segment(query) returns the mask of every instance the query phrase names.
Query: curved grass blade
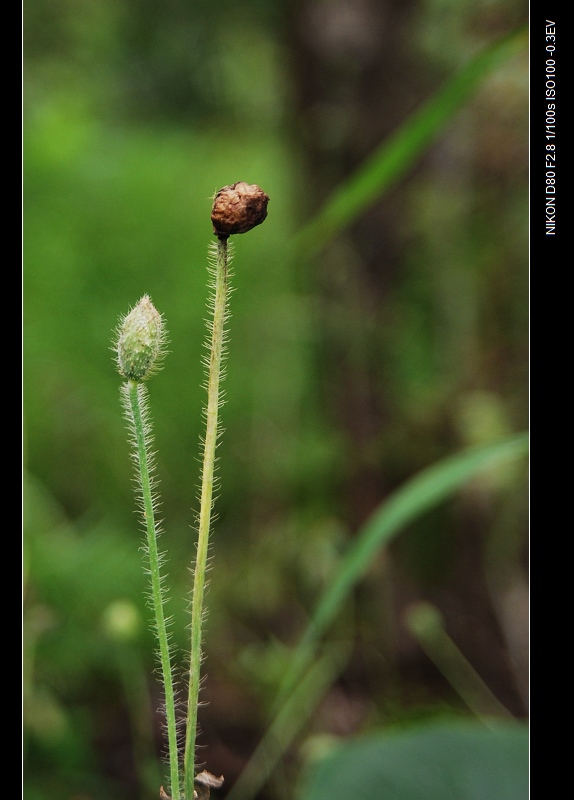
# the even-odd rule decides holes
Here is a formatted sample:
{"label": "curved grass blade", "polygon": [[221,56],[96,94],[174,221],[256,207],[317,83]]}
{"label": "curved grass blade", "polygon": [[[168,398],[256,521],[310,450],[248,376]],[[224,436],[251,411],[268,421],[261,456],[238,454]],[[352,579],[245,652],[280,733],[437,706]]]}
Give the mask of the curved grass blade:
{"label": "curved grass blade", "polygon": [[320,600],[311,620],[294,653],[290,668],[283,681],[275,706],[275,710],[281,707],[314,656],[320,639],[336,616],[350,592],[366,570],[375,554],[390,542],[404,527],[453,493],[478,473],[503,461],[523,455],[527,452],[528,434],[519,434],[490,445],[474,447],[449,457],[421,471],[401,487],[378,508],[356,536],[333,579]]}
{"label": "curved grass blade", "polygon": [[302,721],[319,700],[316,690],[306,689],[308,681],[314,683],[312,676],[322,672],[320,667],[309,669],[318,650],[320,639],[334,619],[349,593],[364,573],[374,555],[387,544],[408,524],[451,495],[469,480],[482,472],[503,462],[526,454],[528,447],[528,434],[519,434],[490,445],[475,447],[449,457],[423,470],[401,487],[377,509],[358,534],[333,579],[320,600],[315,612],[294,653],[273,709],[273,720],[230,795],[235,800],[250,800],[268,777],[270,765],[276,764],[281,754],[290,744],[298,728],[295,716],[300,705],[298,699],[301,695],[308,699]]}
{"label": "curved grass blade", "polygon": [[393,135],[384,141],[357,171],[335,192],[318,213],[296,236],[295,250],[298,254],[310,255],[317,251],[337,233],[350,224],[406,172],[443,129],[445,125],[482,81],[498,64],[521,50],[527,43],[527,28],[521,27],[488,47],[468,62],[466,66],[417,111],[413,113]]}

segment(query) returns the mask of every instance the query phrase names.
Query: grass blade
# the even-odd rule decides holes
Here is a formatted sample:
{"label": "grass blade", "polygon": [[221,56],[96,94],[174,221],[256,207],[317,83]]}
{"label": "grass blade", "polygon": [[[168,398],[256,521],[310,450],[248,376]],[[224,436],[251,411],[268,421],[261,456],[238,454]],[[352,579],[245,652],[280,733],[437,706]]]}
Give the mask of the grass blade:
{"label": "grass blade", "polygon": [[482,471],[510,458],[515,458],[527,452],[528,434],[519,434],[490,445],[475,447],[449,457],[423,470],[401,487],[377,509],[355,538],[333,579],[320,600],[311,620],[298,645],[293,656],[290,669],[286,674],[275,705],[275,710],[281,707],[314,656],[320,639],[336,616],[350,592],[366,570],[373,557],[385,546],[408,524],[452,494],[470,479]]}
{"label": "grass blade", "polygon": [[329,647],[301,678],[265,733],[248,763],[228,795],[228,800],[247,800],[256,796],[270,776],[282,757],[321,701],[346,664],[350,655],[349,647],[338,644]]}
{"label": "grass blade", "polygon": [[309,256],[317,251],[334,235],[349,225],[410,168],[480,83],[499,63],[522,49],[528,40],[526,27],[521,27],[488,47],[468,62],[466,66],[417,111],[388,139],[384,141],[358,170],[335,192],[318,213],[298,234],[295,245],[295,252]]}
{"label": "grass blade", "polygon": [[[490,445],[475,447],[449,457],[420,472],[400,488],[378,508],[358,534],[319,603],[314,614],[295,651],[273,708],[271,724],[230,794],[234,800],[250,800],[264,783],[271,769],[288,746],[309,712],[319,701],[314,677],[323,674],[322,664],[330,662],[325,656],[317,665],[309,670],[317,652],[320,639],[334,619],[349,593],[365,571],[374,555],[391,541],[405,526],[449,496],[476,475],[503,462],[526,454],[528,446],[528,434],[519,434]],[[305,698],[305,706],[302,711],[299,697]],[[313,689],[308,690],[308,682],[313,683]],[[298,724],[297,713],[302,715]]]}

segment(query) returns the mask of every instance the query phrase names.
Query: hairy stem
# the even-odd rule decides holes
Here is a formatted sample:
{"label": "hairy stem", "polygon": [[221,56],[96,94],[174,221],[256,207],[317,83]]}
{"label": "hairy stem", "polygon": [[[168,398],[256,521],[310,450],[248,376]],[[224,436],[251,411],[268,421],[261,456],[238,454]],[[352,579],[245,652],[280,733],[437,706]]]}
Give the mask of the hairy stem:
{"label": "hairy stem", "polygon": [[197,728],[197,715],[200,678],[202,626],[205,579],[213,497],[215,457],[218,434],[218,415],[220,404],[220,386],[224,348],[224,328],[226,316],[228,288],[228,271],[229,265],[227,236],[222,236],[218,238],[214,288],[213,315],[211,323],[211,341],[208,371],[208,398],[206,414],[206,431],[204,445],[196,564],[195,562],[191,615],[191,644],[190,671],[184,763],[184,784],[185,800],[193,800],[195,763],[195,747]]}
{"label": "hairy stem", "polygon": [[165,698],[169,756],[170,792],[173,800],[180,800],[178,753],[175,708],[175,699],[171,666],[160,571],[160,556],[158,552],[157,539],[158,530],[156,526],[151,474],[151,456],[148,451],[149,429],[145,405],[146,389],[142,383],[130,380],[125,384],[126,398],[126,411],[133,428],[135,452],[140,482],[142,507],[147,537],[147,548],[151,586],[151,597],[157,635]]}

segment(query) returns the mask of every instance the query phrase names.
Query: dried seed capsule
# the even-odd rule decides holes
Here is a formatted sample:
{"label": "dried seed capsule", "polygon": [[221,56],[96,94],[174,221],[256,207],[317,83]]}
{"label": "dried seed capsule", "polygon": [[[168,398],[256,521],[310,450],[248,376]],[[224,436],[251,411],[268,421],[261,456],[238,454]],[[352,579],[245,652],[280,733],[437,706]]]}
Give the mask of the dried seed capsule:
{"label": "dried seed capsule", "polygon": [[128,380],[140,381],[152,375],[158,368],[165,351],[165,333],[162,315],[156,310],[148,295],[144,295],[138,303],[122,320],[118,329],[118,335],[116,348],[118,369],[121,375]]}
{"label": "dried seed capsule", "polygon": [[264,221],[267,216],[268,195],[256,185],[250,185],[244,182],[238,182],[230,186],[226,186],[219,190],[214,198],[211,216],[214,232],[218,237],[227,237],[232,234],[247,232]]}

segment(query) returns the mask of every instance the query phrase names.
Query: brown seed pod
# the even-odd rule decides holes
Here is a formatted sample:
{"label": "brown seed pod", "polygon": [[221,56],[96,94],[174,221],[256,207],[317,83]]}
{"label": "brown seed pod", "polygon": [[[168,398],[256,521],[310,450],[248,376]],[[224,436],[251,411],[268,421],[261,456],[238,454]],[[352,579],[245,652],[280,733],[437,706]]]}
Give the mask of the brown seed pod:
{"label": "brown seed pod", "polygon": [[267,216],[268,195],[256,185],[250,185],[244,182],[238,182],[230,186],[226,186],[219,190],[214,198],[211,216],[214,232],[218,237],[227,237],[233,234],[247,232],[264,221]]}

